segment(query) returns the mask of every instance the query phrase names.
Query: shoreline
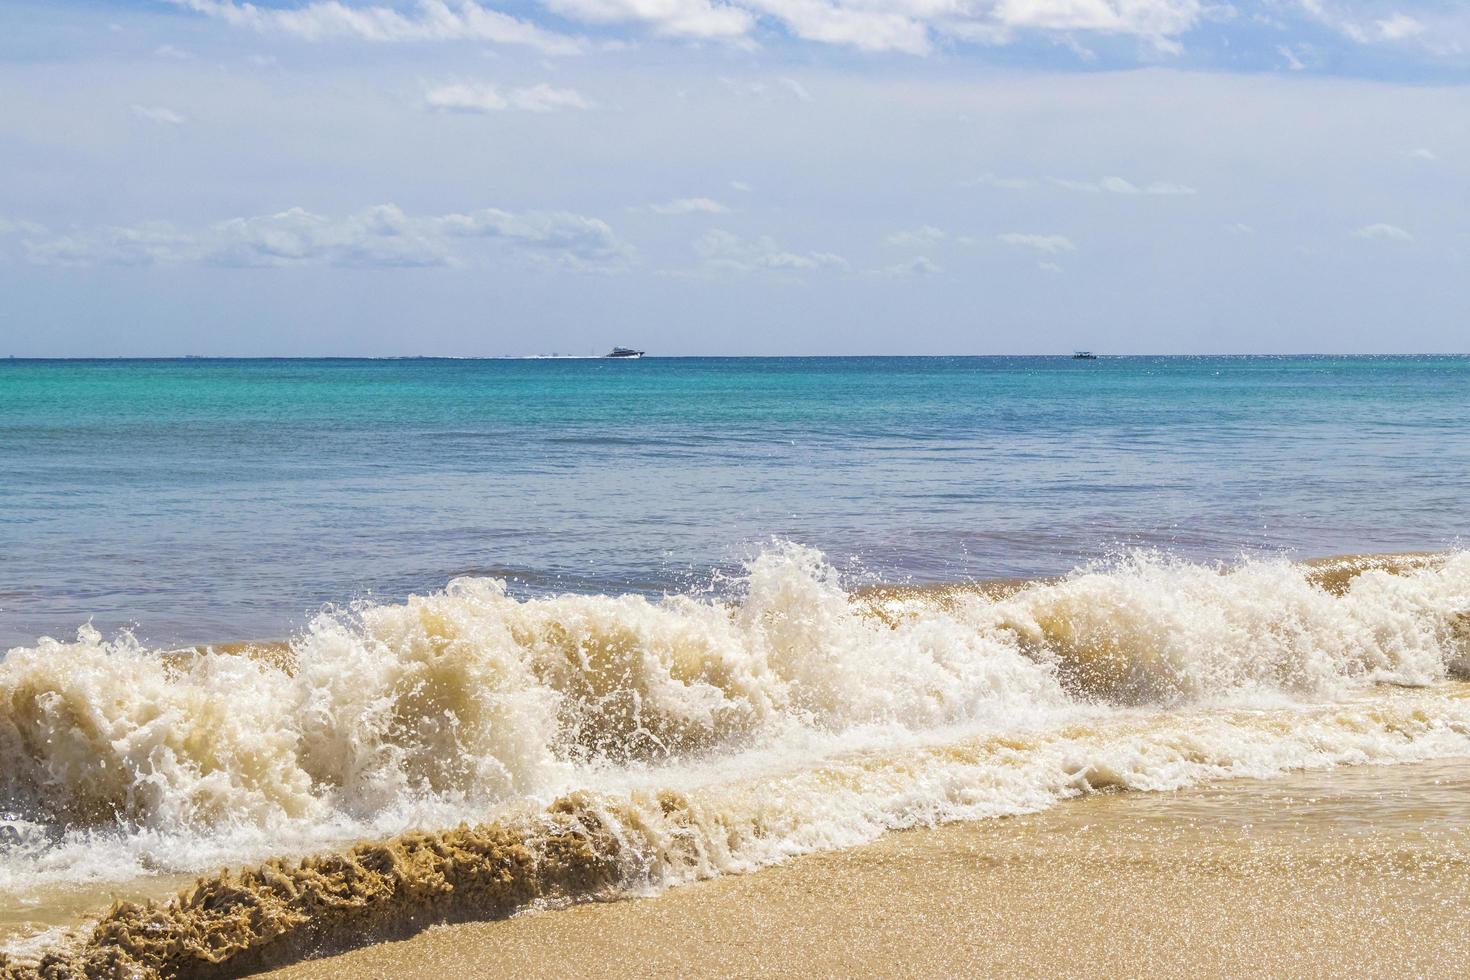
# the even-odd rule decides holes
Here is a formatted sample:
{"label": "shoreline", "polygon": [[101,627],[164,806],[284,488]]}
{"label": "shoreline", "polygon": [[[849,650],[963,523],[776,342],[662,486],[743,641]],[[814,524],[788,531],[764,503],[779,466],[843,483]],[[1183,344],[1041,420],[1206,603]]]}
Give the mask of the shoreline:
{"label": "shoreline", "polygon": [[682,885],[653,896],[524,913],[499,921],[433,927],[415,936],[299,963],[265,974],[275,980],[319,980],[343,976],[441,977],[452,971],[471,976],[876,975],[1290,975],[1295,976],[1452,975],[1470,970],[1470,937],[1463,929],[1463,895],[1470,886],[1470,783],[1461,758],[1430,763],[1357,767],[1264,780],[1239,780],[1170,793],[1099,794],[1066,802],[1041,813],[893,832],[858,848],[801,856],[774,867]]}
{"label": "shoreline", "polygon": [[[170,897],[117,903],[81,935],[49,946],[55,960],[88,972],[105,961],[149,975],[242,975],[367,940],[409,937],[436,923],[477,921],[780,864],[795,855],[865,848],[885,830],[1026,813],[1119,788],[1150,792],[1272,774],[1470,756],[1470,684],[1464,684],[1463,554],[1351,555],[1288,564],[1201,567],[1157,558],[993,597],[980,585],[881,594],[845,592],[811,552],[775,555],[752,571],[752,594],[741,606],[572,596],[523,603],[482,582],[386,607],[307,646],[161,651],[79,644],[63,657],[31,651],[12,667],[17,691],[55,691],[77,710],[116,706],[126,732],[164,711],[193,719],[202,706],[217,722],[249,708],[245,724],[147,728],[176,759],[168,796],[124,798],[80,778],[71,797],[36,775],[82,823],[128,804],[143,818],[169,817],[179,806],[216,806],[224,813],[271,807],[308,814],[357,799],[359,774],[334,752],[358,745],[364,675],[396,706],[373,744],[399,762],[382,777],[481,786],[464,762],[500,767],[613,751],[611,771],[595,767],[491,809],[444,806],[442,815],[338,826],[339,838],[322,837],[324,822],[296,819],[296,846],[177,831],[199,869],[229,866]],[[91,892],[155,891],[153,844],[119,835],[102,868],[140,868],[141,878]],[[55,753],[37,753],[34,764],[65,762],[87,778],[115,741],[77,743],[69,736]],[[745,730],[775,733],[731,772],[703,749],[737,743]],[[21,825],[26,848],[46,859],[45,825]],[[479,741],[439,738],[445,714]],[[22,959],[0,954],[0,969],[32,967],[31,946]],[[517,741],[516,719],[530,720],[539,742]],[[134,691],[142,698],[98,701],[91,691]],[[330,705],[301,720],[283,704]],[[1008,828],[1047,820],[1039,815],[1002,821]],[[112,769],[126,777],[132,757],[118,757]],[[280,735],[261,756],[259,734]],[[664,760],[665,745],[690,751]],[[504,700],[484,704],[486,685]]]}

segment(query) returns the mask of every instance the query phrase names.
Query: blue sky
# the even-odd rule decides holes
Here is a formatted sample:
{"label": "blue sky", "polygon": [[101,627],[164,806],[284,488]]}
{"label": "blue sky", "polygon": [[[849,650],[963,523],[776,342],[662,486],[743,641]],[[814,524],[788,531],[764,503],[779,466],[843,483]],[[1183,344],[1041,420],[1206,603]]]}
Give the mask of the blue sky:
{"label": "blue sky", "polygon": [[598,351],[618,342],[665,353],[891,353],[1295,351],[1466,351],[1470,342],[1470,3],[1360,0],[601,0],[239,3],[226,0],[7,0],[0,20],[0,354],[505,354]]}

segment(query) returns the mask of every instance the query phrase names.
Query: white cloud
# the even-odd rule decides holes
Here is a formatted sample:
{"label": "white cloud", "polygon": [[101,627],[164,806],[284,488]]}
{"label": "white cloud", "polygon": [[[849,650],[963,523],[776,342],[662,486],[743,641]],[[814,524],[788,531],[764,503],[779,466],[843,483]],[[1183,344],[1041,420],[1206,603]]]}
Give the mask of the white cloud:
{"label": "white cloud", "polygon": [[813,98],[808,89],[799,80],[788,77],[783,77],[778,79],[778,83],[785,88],[800,101],[805,102],[812,102]]}
{"label": "white cloud", "polygon": [[1123,195],[1185,196],[1198,194],[1195,188],[1174,182],[1158,181],[1140,185],[1117,176],[1106,176],[1094,179],[1065,178],[1053,176],[1036,178],[1015,176],[1001,177],[989,172],[963,182],[963,186],[982,186],[1015,191],[1028,190],[1046,184],[1059,189],[1088,193],[1109,193]]}
{"label": "white cloud", "polygon": [[1086,63],[1096,62],[1098,56],[1095,52],[1079,42],[1074,35],[1067,33],[1057,37],[1053,42],[1070,51],[1080,60]]}
{"label": "white cloud", "polygon": [[452,254],[430,224],[413,221],[394,205],[379,205],[337,221],[296,208],[271,215],[233,219],[217,224],[200,238],[201,260],[215,264],[238,266],[276,266],[309,263],[349,266],[415,267],[453,264]]}
{"label": "white cloud", "polygon": [[1307,66],[1292,46],[1283,44],[1276,47],[1277,54],[1278,52],[1286,62],[1287,68],[1292,71],[1303,71]]}
{"label": "white cloud", "polygon": [[171,0],[182,7],[221,19],[235,27],[286,34],[311,42],[345,38],[376,42],[444,41],[456,40],[525,45],[553,54],[573,54],[585,48],[581,40],[558,34],[484,6],[474,0],[418,0],[409,13],[388,5],[368,6],[349,5],[338,0],[320,0],[289,8],[264,7],[236,0]]}
{"label": "white cloud", "polygon": [[1140,186],[1118,176],[1106,176],[1096,180],[1080,180],[1052,177],[1048,179],[1054,186],[1068,190],[1092,193],[1102,192],[1125,195],[1186,196],[1197,194],[1196,189],[1185,185],[1167,182],[1156,182]]}
{"label": "white cloud", "polygon": [[944,240],[948,236],[942,229],[929,225],[925,225],[914,229],[896,232],[885,239],[885,244],[902,248],[921,249],[930,247]]}
{"label": "white cloud", "polygon": [[920,255],[883,268],[872,270],[872,274],[889,278],[916,278],[927,277],[941,274],[944,269],[927,257]]}
{"label": "white cloud", "polygon": [[[1038,35],[1089,60],[1094,55],[1080,40],[1089,35],[1139,38],[1154,55],[1181,53],[1181,39],[1201,25],[1240,16],[1240,6],[1219,0],[539,0],[540,6],[565,19],[593,25],[633,25],[657,36],[698,40],[722,40],[753,48],[759,29],[777,29],[802,40],[872,52],[900,52],[920,56],[956,42],[999,46]],[[475,41],[524,45],[560,55],[588,50],[592,44],[503,12],[501,0],[295,0],[291,7],[240,0],[170,0],[175,4],[245,29],[278,33],[312,41],[348,38],[374,42]],[[1412,43],[1445,56],[1463,57],[1467,21],[1455,10],[1416,11],[1416,17],[1394,10],[1386,0],[1271,0],[1272,17],[1257,13],[1256,20],[1281,29],[1305,17],[1359,43]],[[1290,69],[1309,64],[1301,44],[1276,46]],[[597,43],[622,44],[615,37]]]}
{"label": "white cloud", "polygon": [[[645,25],[656,34],[701,38],[744,38],[752,32],[759,16],[783,25],[791,34],[799,38],[871,51],[898,50],[922,55],[931,49],[929,30],[921,16],[926,12],[931,16],[952,5],[902,2],[885,4],[859,0],[683,0],[541,0],[550,9],[563,16],[592,23],[630,22]],[[924,8],[916,11],[884,9],[893,6]]]}
{"label": "white cloud", "polygon": [[174,60],[190,60],[193,56],[188,52],[170,44],[162,44],[154,49],[155,56]]}
{"label": "white cloud", "polygon": [[730,208],[719,202],[707,197],[678,198],[662,204],[649,205],[649,210],[662,215],[681,215],[695,213],[722,214],[729,213]]}
{"label": "white cloud", "polygon": [[35,225],[23,230],[28,236],[22,243],[29,260],[39,264],[86,265],[208,264],[243,267],[279,267],[301,265],[376,267],[422,267],[467,265],[466,251],[479,242],[494,244],[524,257],[577,267],[612,268],[631,258],[632,250],[618,239],[609,226],[597,219],[565,212],[509,212],[497,209],[414,218],[391,203],[368,208],[337,219],[294,208],[273,214],[230,219],[196,230],[157,221],[128,227],[105,226],[53,234]]}
{"label": "white cloud", "polygon": [[[1115,193],[1137,193],[1138,189],[1133,185],[1119,178],[1104,178],[1100,180],[1085,180],[1050,177],[1049,182],[1056,187],[1069,190],[1092,193],[1107,191]],[[1110,181],[1114,182],[1109,186]]]}
{"label": "white cloud", "polygon": [[593,23],[637,23],[649,27],[654,33],[670,36],[701,38],[725,38],[745,36],[754,25],[754,17],[750,12],[728,3],[705,0],[542,0],[543,4],[554,12],[568,18]]}
{"label": "white cloud", "polygon": [[739,0],[744,5],[782,24],[796,37],[872,51],[898,51],[922,56],[933,49],[936,35],[982,44],[1007,43],[1020,31],[1038,31],[1060,35],[1064,41],[1079,46],[1072,35],[1079,32],[1114,35],[1133,35],[1146,39],[1160,50],[1178,50],[1173,39],[1194,27],[1210,10],[1202,0],[885,0]]}
{"label": "white cloud", "polygon": [[1065,236],[1057,234],[1036,234],[1011,232],[998,235],[998,240],[1009,245],[1032,249],[1049,254],[1076,251],[1076,244]]}
{"label": "white cloud", "polygon": [[707,270],[742,273],[758,271],[797,273],[831,269],[844,269],[848,267],[847,260],[836,254],[825,252],[793,252],[784,249],[768,236],[747,240],[723,230],[716,229],[707,233],[695,242],[694,249]]}
{"label": "white cloud", "polygon": [[136,116],[154,123],[169,125],[180,125],[187,121],[185,116],[171,109],[160,106],[146,106],[135,104],[131,106],[131,110]]}
{"label": "white cloud", "polygon": [[440,85],[425,94],[425,104],[432,109],[457,112],[484,113],[512,110],[547,112],[565,109],[589,109],[593,104],[575,90],[567,88],[556,88],[546,84],[505,90],[491,84],[461,84]]}
{"label": "white cloud", "polygon": [[1411,233],[1400,227],[1385,223],[1375,223],[1359,228],[1351,233],[1354,237],[1371,240],[1380,240],[1406,242],[1414,242],[1414,237]]}
{"label": "white cloud", "polygon": [[[796,37],[831,44],[844,45],[867,51],[896,51],[920,55],[928,53],[932,47],[928,28],[921,18],[912,15],[937,12],[931,4],[904,2],[877,3],[816,0],[742,0],[743,3],[780,22]],[[902,8],[919,7],[914,12]]]}
{"label": "white cloud", "polygon": [[1423,33],[1426,29],[1425,24],[1412,17],[1401,13],[1397,13],[1390,17],[1376,21],[1376,26],[1379,34],[1384,40],[1395,41],[1407,39]]}
{"label": "white cloud", "polygon": [[752,186],[746,182],[739,180],[733,180],[729,182],[730,188],[738,192],[744,193],[748,193],[752,191]]}
{"label": "white cloud", "polygon": [[1410,151],[1408,155],[1415,159],[1433,162],[1439,160],[1439,156],[1432,150],[1428,148],[1421,147]]}
{"label": "white cloud", "polygon": [[602,265],[619,263],[632,257],[632,249],[617,238],[610,226],[598,219],[569,212],[530,212],[514,213],[496,209],[487,209],[466,214],[452,214],[431,220],[448,236],[504,240],[523,250],[532,249],[565,263],[576,265]]}
{"label": "white cloud", "polygon": [[100,264],[133,266],[185,261],[192,257],[190,253],[193,244],[186,233],[167,223],[151,222],[131,227],[107,227],[56,234],[45,231],[32,231],[21,243],[27,258],[35,264],[73,266]]}
{"label": "white cloud", "polygon": [[[1007,43],[1021,32],[1046,32],[1075,49],[1086,52],[1074,34],[1132,35],[1147,40],[1157,51],[1178,51],[1178,37],[1224,8],[1201,0],[539,0],[553,14],[587,24],[636,24],[656,35],[692,39],[722,39],[747,43],[759,24],[778,25],[794,38],[874,52],[930,53],[941,38],[985,44]],[[315,0],[290,8],[267,7],[239,0],[171,0],[177,4],[243,28],[284,33],[309,40],[349,38],[376,41],[473,40],[526,45],[560,53],[584,49],[585,43],[493,9],[483,0],[415,0],[411,5],[378,0],[377,4],[358,4],[334,0]],[[1395,18],[1385,30],[1406,30]]]}
{"label": "white cloud", "polygon": [[1027,27],[1063,31],[1090,31],[1160,37],[1180,34],[1192,28],[1201,18],[1205,5],[1197,0],[997,0],[993,6],[995,20],[1009,27]]}
{"label": "white cloud", "polygon": [[1225,230],[1233,234],[1240,235],[1248,235],[1254,233],[1254,229],[1251,225],[1240,222],[1225,225]]}
{"label": "white cloud", "polygon": [[1416,8],[1414,17],[1397,9],[1387,0],[1296,0],[1296,7],[1309,18],[1362,45],[1384,44],[1404,46],[1411,45],[1441,58],[1452,58],[1462,63],[1470,37],[1470,9],[1456,0],[1437,3],[1404,4]]}
{"label": "white cloud", "polygon": [[1161,196],[1192,196],[1198,193],[1197,189],[1187,185],[1167,182],[1154,182],[1144,186],[1141,190],[1143,194]]}

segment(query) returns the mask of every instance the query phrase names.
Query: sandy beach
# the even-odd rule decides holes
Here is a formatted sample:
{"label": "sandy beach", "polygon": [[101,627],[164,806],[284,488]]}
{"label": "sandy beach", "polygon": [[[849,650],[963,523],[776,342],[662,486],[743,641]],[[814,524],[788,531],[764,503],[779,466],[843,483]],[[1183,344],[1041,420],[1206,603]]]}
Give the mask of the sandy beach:
{"label": "sandy beach", "polygon": [[1470,782],[1462,759],[1415,765],[1351,768],[1266,781],[1244,780],[1168,794],[1108,794],[1077,800],[1035,815],[894,833],[861,848],[800,858],[760,872],[701,882],[650,897],[523,914],[508,920],[434,928],[413,938],[299,964],[269,975],[284,980],[334,977],[947,975],[1312,976],[1457,975],[1470,969],[1470,939],[1463,927],[1470,876]]}
{"label": "sandy beach", "polygon": [[1470,978],[1470,56],[1470,0],[533,0],[0,0],[0,980],[479,980],[483,978]]}

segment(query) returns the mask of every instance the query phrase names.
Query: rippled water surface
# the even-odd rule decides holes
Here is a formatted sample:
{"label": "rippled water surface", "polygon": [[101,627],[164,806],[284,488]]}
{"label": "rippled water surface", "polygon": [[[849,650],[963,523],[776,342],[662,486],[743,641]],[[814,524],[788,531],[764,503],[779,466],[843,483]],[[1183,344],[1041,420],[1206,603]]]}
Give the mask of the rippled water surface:
{"label": "rippled water surface", "polygon": [[1193,559],[1289,548],[1299,554],[1452,548],[1466,530],[1470,459],[1470,358],[846,358],[577,360],[0,361],[0,647],[33,642],[41,633],[70,636],[89,618],[104,632],[129,623],[156,644],[282,636],[326,602],[424,592],[466,572],[508,578],[516,594],[686,591],[761,549],[773,535],[798,540],[884,581],[938,581],[1054,573],[1120,546],[1154,545]]}

